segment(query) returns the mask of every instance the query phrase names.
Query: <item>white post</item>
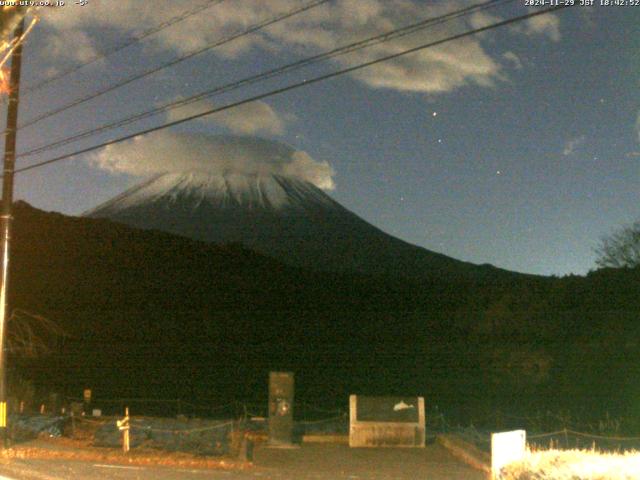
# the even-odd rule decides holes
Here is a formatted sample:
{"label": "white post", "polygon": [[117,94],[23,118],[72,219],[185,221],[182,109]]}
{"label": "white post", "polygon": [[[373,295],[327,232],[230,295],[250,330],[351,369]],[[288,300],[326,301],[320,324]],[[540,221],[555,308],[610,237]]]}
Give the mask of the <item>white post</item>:
{"label": "white post", "polygon": [[491,436],[491,474],[493,479],[499,478],[500,470],[507,464],[522,460],[524,458],[526,446],[526,430],[517,430],[508,432],[494,433]]}

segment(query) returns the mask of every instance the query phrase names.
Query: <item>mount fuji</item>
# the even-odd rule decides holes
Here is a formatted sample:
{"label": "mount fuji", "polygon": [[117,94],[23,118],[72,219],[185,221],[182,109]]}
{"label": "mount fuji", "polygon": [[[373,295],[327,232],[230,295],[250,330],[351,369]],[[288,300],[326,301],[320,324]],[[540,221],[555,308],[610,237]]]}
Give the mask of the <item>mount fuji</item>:
{"label": "mount fuji", "polygon": [[84,214],[88,217],[109,219],[143,229],[154,229],[217,244],[238,243],[291,265],[320,270],[427,277],[483,275],[500,270],[490,266],[478,266],[457,260],[410,244],[385,233],[349,211],[311,183],[292,177],[270,174],[227,173],[220,174],[193,171],[182,173],[168,173],[155,176]]}

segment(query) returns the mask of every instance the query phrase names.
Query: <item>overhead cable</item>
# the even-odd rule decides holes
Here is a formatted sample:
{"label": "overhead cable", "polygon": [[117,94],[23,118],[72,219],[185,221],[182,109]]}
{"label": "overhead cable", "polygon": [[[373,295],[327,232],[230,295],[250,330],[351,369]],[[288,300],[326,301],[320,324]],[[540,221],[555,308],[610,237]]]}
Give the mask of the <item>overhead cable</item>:
{"label": "overhead cable", "polygon": [[366,68],[374,65],[446,43],[473,35],[556,11],[567,8],[571,5],[559,5],[515,17],[461,33],[385,56],[380,58],[292,84],[220,107],[215,108],[177,120],[130,134],[62,155],[14,170],[16,174],[58,162],[79,155],[87,153],[140,136],[145,135],[210,115],[219,112],[227,110],[255,101],[278,95],[296,89]]}
{"label": "overhead cable", "polygon": [[20,129],[25,128],[38,123],[43,120],[99,97],[131,83],[151,75],[208,51],[265,28],[269,26],[326,3],[332,0],[314,0],[302,6],[262,21],[243,30],[217,40],[212,43],[184,54],[166,63],[130,77],[87,96],[75,100],[67,104],[44,113],[28,120],[17,127]]}
{"label": "overhead cable", "polygon": [[209,89],[189,97],[169,102],[146,111],[111,122],[101,126],[88,129],[68,137],[20,153],[16,158],[21,158],[37,154],[101,133],[117,128],[178,108],[250,85],[323,61],[406,36],[436,25],[450,21],[463,16],[489,8],[494,8],[502,4],[514,2],[516,0],[490,0],[443,15],[428,18],[407,26],[392,30],[303,59],[239,80]]}
{"label": "overhead cable", "polygon": [[110,56],[135,44],[140,42],[150,36],[191,17],[207,9],[226,1],[224,0],[207,0],[206,3],[197,7],[170,18],[144,31],[137,35],[131,37],[124,42],[103,53],[98,53],[87,60],[81,63],[48,77],[40,82],[28,86],[22,90],[21,94],[24,94],[36,91],[77,71],[102,59]]}

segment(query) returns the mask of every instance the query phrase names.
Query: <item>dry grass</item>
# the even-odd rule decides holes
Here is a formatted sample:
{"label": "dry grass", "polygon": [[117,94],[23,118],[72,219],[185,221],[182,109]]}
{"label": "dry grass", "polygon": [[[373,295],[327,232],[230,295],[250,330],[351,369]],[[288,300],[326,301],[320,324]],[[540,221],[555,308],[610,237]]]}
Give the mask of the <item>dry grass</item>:
{"label": "dry grass", "polygon": [[504,480],[635,480],[640,479],[640,452],[634,451],[623,453],[605,453],[592,450],[546,450],[528,452],[524,461],[515,463],[503,468],[499,479]]}

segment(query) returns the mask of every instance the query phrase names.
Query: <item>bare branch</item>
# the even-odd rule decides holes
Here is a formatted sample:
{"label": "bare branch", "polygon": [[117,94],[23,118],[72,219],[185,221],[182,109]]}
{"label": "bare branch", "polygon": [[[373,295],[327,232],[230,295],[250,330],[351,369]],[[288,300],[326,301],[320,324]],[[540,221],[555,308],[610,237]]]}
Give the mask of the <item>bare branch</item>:
{"label": "bare branch", "polygon": [[50,354],[58,338],[69,336],[56,323],[45,317],[40,315],[34,314],[22,309],[14,309],[9,320],[7,335],[7,349],[11,353],[28,357],[36,357]]}
{"label": "bare branch", "polygon": [[634,268],[640,266],[640,220],[631,225],[623,227],[602,239],[600,244],[595,251],[597,255],[596,263],[598,267],[604,268],[608,267],[613,268]]}

